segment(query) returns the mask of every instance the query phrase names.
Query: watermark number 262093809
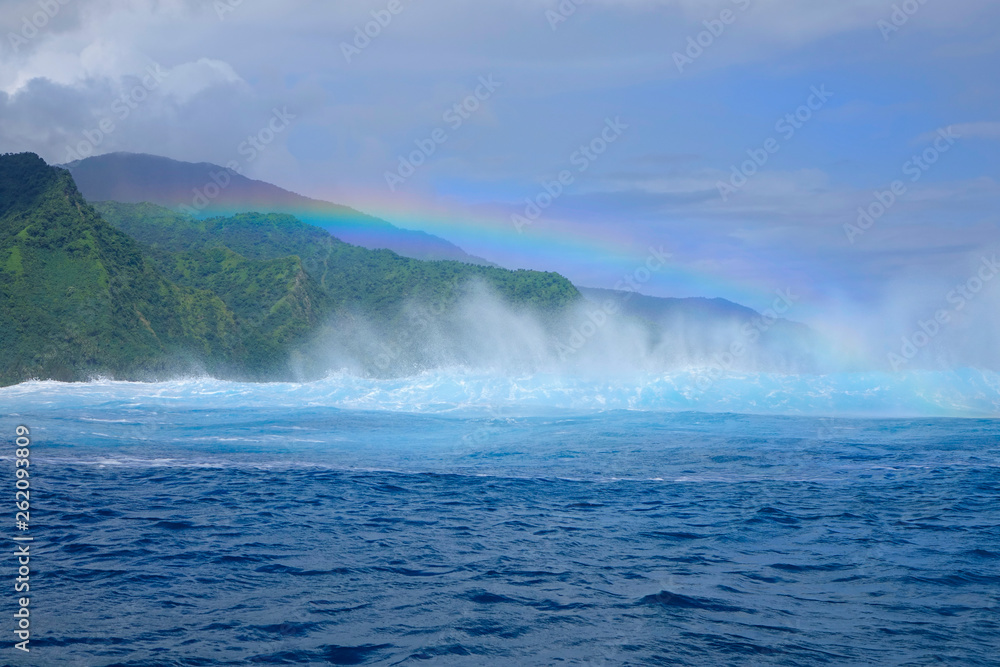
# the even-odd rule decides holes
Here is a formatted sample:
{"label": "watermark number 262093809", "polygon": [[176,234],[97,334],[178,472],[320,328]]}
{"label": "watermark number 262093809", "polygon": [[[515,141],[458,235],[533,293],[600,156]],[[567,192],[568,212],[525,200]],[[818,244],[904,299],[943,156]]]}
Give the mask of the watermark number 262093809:
{"label": "watermark number 262093809", "polygon": [[15,526],[18,532],[14,537],[15,545],[14,554],[18,564],[17,575],[14,584],[14,589],[17,594],[17,610],[14,615],[15,623],[14,633],[18,640],[13,648],[29,652],[30,630],[30,599],[27,594],[30,590],[30,542],[34,539],[28,535],[30,517],[30,455],[31,439],[30,428],[20,425],[16,429],[15,452]]}

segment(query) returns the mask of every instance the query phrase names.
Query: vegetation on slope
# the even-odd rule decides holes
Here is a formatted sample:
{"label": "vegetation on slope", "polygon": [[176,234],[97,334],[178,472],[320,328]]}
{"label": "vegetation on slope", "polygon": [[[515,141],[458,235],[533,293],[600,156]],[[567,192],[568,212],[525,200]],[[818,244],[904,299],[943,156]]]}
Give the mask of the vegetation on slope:
{"label": "vegetation on slope", "polygon": [[134,240],[106,223],[81,197],[68,172],[50,167],[34,154],[0,155],[0,311],[0,383],[6,384],[32,378],[78,380],[100,373],[129,378],[166,371],[171,362],[203,356],[223,365],[237,361],[243,352],[233,313],[211,292],[177,285],[162,278]]}
{"label": "vegetation on slope", "polygon": [[[127,204],[104,202],[96,206],[111,223],[148,246],[167,275],[183,284],[208,286],[171,270],[169,257],[204,255],[210,250],[226,249],[252,261],[261,262],[297,258],[305,272],[326,298],[321,303],[331,308],[348,308],[371,314],[391,315],[407,301],[415,299],[437,304],[451,304],[469,281],[480,280],[511,304],[543,310],[559,309],[581,298],[575,287],[560,274],[521,270],[515,271],[451,261],[424,261],[402,257],[388,250],[369,250],[341,242],[323,230],[282,214],[242,214],[231,217],[198,220],[149,204]],[[215,290],[232,307],[236,307],[224,291]]]}
{"label": "vegetation on slope", "polygon": [[92,207],[80,195],[68,171],[50,167],[34,154],[0,155],[0,385],[32,378],[78,380],[98,375],[143,379],[200,368],[219,375],[255,379],[288,375],[288,361],[293,352],[336,313],[351,312],[390,322],[413,300],[447,306],[454,303],[469,281],[481,281],[512,305],[551,313],[581,298],[571,283],[555,273],[512,271],[451,261],[422,261],[401,257],[388,250],[368,250],[341,242],[324,231],[286,215],[247,214],[199,221],[150,204],[100,203]]}

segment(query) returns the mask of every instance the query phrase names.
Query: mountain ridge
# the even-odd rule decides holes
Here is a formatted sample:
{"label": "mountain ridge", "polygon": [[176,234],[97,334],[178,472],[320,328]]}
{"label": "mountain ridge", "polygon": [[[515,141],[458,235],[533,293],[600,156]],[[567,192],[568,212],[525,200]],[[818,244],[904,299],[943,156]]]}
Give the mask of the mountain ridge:
{"label": "mountain ridge", "polygon": [[400,228],[379,218],[362,213],[350,207],[307,197],[263,181],[249,178],[222,166],[206,162],[188,162],[151,154],[115,152],[73,161],[59,166],[71,172],[80,191],[88,201],[116,201],[126,203],[151,203],[198,217],[211,217],[253,212],[290,214],[306,222],[325,229],[345,242],[371,249],[389,249],[403,256],[426,260],[452,260],[494,267],[491,262],[469,254],[454,244],[425,232]]}
{"label": "mountain ridge", "polygon": [[235,320],[222,301],[206,291],[172,284],[157,273],[134,240],[107,224],[81,196],[67,170],[51,168],[34,154],[0,156],[0,304],[5,315],[0,322],[0,383],[30,378],[81,379],[100,372],[127,375],[140,368],[153,372],[167,369],[169,357],[196,354],[210,346],[221,365],[241,353]]}
{"label": "mountain ridge", "polygon": [[[814,370],[820,367],[817,353],[825,348],[826,342],[808,325],[784,318],[773,308],[762,312],[722,298],[690,297],[655,297],[629,291],[577,286],[584,298],[607,311],[612,303],[614,312],[650,323],[677,352],[679,357],[728,370],[737,369],[749,362],[779,369]],[[781,303],[781,307],[786,313],[793,303]]]}
{"label": "mountain ridge", "polygon": [[426,261],[402,257],[389,250],[371,250],[345,243],[324,230],[283,214],[243,214],[230,218],[194,219],[151,204],[87,203],[68,170],[49,166],[34,153],[0,155],[0,313],[0,384],[12,384],[30,379],[85,380],[98,376],[138,380],[207,372],[218,377],[243,380],[294,379],[296,354],[335,316],[354,312],[373,316],[374,322],[394,322],[413,299],[434,299],[446,308],[457,300],[465,283],[482,281],[514,307],[551,311],[575,302],[581,296],[565,278],[553,273],[508,270],[453,261]]}

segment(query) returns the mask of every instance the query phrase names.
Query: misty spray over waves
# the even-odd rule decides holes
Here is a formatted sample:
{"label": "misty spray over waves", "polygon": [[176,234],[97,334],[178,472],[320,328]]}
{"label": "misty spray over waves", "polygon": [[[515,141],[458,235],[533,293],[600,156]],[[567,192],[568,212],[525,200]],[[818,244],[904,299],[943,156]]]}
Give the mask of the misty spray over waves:
{"label": "misty spray over waves", "polygon": [[993,369],[972,367],[932,368],[916,364],[894,371],[875,353],[841,345],[835,334],[748,309],[724,309],[712,300],[690,300],[681,307],[645,310],[638,295],[600,290],[588,291],[588,297],[561,311],[549,312],[511,307],[482,284],[469,283],[452,303],[410,301],[393,316],[379,319],[353,312],[334,317],[294,360],[297,378],[311,387],[306,393],[330,391],[331,403],[354,408],[416,411],[460,409],[519,412],[557,408],[569,410],[687,410],[760,413],[990,416],[1000,413],[1000,377]]}

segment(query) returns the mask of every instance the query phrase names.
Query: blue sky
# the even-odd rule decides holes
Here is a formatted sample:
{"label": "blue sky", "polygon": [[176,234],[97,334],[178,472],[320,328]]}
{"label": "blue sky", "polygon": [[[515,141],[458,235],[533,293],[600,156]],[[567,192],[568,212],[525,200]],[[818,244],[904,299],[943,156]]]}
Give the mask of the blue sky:
{"label": "blue sky", "polygon": [[[274,108],[288,109],[296,120],[246,167],[247,174],[308,195],[356,206],[401,224],[434,232],[504,266],[557,269],[583,285],[607,286],[642,262],[650,245],[664,245],[676,263],[643,286],[649,294],[725,296],[760,308],[775,290],[793,286],[803,294],[803,319],[832,310],[905,308],[919,314],[943,298],[955,281],[964,281],[998,240],[998,186],[1000,5],[983,0],[857,0],[846,2],[795,0],[586,0],[552,29],[557,0],[399,0],[398,12],[364,48],[345,56],[345,45],[377,15],[386,16],[390,0],[352,2],[235,0],[64,0],[31,38],[16,39],[47,0],[5,0],[0,10],[0,151],[32,150],[55,164],[111,111],[115,98],[134,89],[151,63],[169,74],[95,149],[96,153],[124,150],[225,164],[243,140],[265,126]],[[843,226],[903,174],[906,162],[932,145],[935,131],[951,125],[961,135],[873,227],[850,244]],[[518,233],[510,220],[562,170],[574,169],[573,152],[598,136],[609,117],[629,126],[532,225]],[[447,130],[447,141],[393,192],[384,175],[438,127]],[[772,136],[780,146],[744,185],[723,201],[717,185]],[[491,75],[499,84],[456,129],[448,126],[443,115]],[[832,93],[788,139],[775,126],[822,87]],[[707,47],[680,71],[674,56],[700,35]],[[883,28],[904,3],[911,12],[890,34]],[[724,10],[731,22],[718,28]]]}

